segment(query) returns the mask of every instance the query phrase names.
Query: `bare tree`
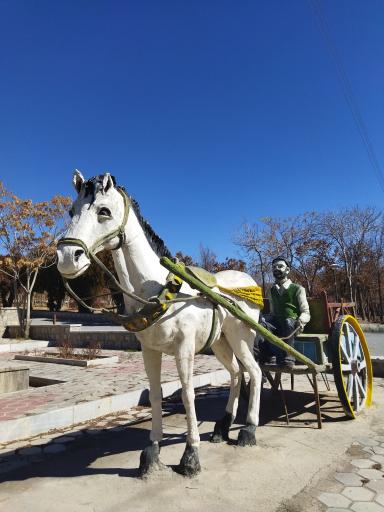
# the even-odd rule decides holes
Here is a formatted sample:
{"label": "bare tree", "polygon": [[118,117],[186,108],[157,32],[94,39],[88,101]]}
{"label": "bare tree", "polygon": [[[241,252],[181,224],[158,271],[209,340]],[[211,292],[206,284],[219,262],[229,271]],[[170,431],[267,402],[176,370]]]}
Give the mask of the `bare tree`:
{"label": "bare tree", "polygon": [[216,268],[217,263],[217,259],[215,253],[208,248],[200,244],[200,258],[199,262],[200,266],[210,272],[214,272]]}
{"label": "bare tree", "polygon": [[356,207],[344,209],[339,212],[331,212],[324,215],[322,223],[322,233],[334,246],[334,258],[339,261],[344,270],[348,286],[348,294],[351,302],[356,302],[356,278],[361,267],[367,244],[370,244],[373,237],[378,228],[378,222],[381,216],[380,212],[374,208],[362,208]]}
{"label": "bare tree", "polygon": [[266,277],[270,269],[270,263],[273,258],[279,255],[287,258],[299,279],[312,295],[314,284],[319,272],[323,266],[327,244],[319,233],[320,222],[318,214],[310,212],[298,216],[282,219],[264,218],[257,224],[243,224],[240,232],[235,238],[235,243],[244,250],[252,266],[260,272],[262,279],[264,294]]}
{"label": "bare tree", "polygon": [[183,263],[188,266],[194,266],[196,265],[192,257],[183,253],[184,252],[178,251],[176,254],[176,256],[177,260]]}
{"label": "bare tree", "polygon": [[262,288],[264,298],[266,295],[266,277],[269,267],[270,256],[268,243],[261,228],[256,224],[243,223],[240,232],[234,236],[234,243],[242,249],[248,261],[248,265],[250,268],[252,273],[261,278]]}

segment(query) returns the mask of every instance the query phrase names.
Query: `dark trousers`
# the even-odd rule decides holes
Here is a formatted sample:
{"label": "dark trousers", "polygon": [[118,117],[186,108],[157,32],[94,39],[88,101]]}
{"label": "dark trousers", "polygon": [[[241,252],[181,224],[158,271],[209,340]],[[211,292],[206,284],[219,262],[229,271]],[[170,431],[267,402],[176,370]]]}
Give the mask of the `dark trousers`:
{"label": "dark trousers", "polygon": [[[275,356],[277,363],[281,363],[289,361],[294,362],[295,358],[277,346],[262,338],[259,343],[260,358],[262,362],[268,361],[272,356]],[[295,329],[296,319],[290,318],[282,319],[272,316],[267,318],[267,322],[274,328],[269,330],[278,337],[283,338],[288,337]],[[288,345],[293,346],[294,338],[284,340]]]}

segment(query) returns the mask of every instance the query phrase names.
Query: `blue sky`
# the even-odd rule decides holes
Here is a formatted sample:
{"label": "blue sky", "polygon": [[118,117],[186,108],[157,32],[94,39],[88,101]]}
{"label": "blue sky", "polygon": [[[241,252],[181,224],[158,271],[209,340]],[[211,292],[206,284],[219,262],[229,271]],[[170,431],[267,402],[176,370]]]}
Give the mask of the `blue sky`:
{"label": "blue sky", "polygon": [[[146,0],[137,1],[65,0],[0,0],[0,180],[19,196],[42,200],[58,193],[72,196],[71,177],[73,168],[79,168],[87,178],[107,170],[139,201],[143,213],[170,248],[198,257],[200,243],[210,248],[220,259],[239,254],[231,239],[243,221],[254,221],[264,216],[288,216],[311,210],[328,210],[357,204],[382,207],[384,193],[375,176],[344,97],[333,64],[319,30],[310,0],[219,0]],[[384,163],[383,127],[384,111],[384,3],[380,0],[325,0],[321,2],[336,44],[348,74],[379,162]]]}

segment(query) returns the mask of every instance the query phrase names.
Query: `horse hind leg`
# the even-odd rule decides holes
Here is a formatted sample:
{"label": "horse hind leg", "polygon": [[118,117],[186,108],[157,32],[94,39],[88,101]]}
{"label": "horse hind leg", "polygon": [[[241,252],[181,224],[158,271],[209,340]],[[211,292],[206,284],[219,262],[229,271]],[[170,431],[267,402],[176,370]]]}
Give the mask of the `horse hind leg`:
{"label": "horse hind leg", "polygon": [[249,400],[246,426],[239,431],[238,442],[238,446],[250,446],[256,444],[256,428],[259,422],[260,397],[262,373],[259,366],[255,360],[253,354],[253,345],[255,337],[255,333],[240,321],[236,319],[232,318],[231,323],[226,325],[224,330],[227,339],[235,355],[240,361],[249,375],[250,381],[250,396]]}
{"label": "horse hind leg", "polygon": [[229,372],[231,380],[229,398],[225,409],[225,413],[223,417],[215,423],[214,431],[211,437],[210,442],[217,443],[229,440],[229,430],[233,421],[236,416],[238,405],[240,390],[242,373],[233,352],[223,333],[220,338],[212,347],[212,349],[217,358]]}

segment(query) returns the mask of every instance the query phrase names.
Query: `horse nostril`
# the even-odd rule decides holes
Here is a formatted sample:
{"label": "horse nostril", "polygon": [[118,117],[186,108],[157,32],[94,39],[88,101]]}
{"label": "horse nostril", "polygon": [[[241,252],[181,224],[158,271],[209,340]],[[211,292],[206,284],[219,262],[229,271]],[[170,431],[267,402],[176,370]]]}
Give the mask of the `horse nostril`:
{"label": "horse nostril", "polygon": [[79,249],[75,251],[74,256],[75,261],[77,262],[82,255],[84,254],[84,250],[80,249]]}

